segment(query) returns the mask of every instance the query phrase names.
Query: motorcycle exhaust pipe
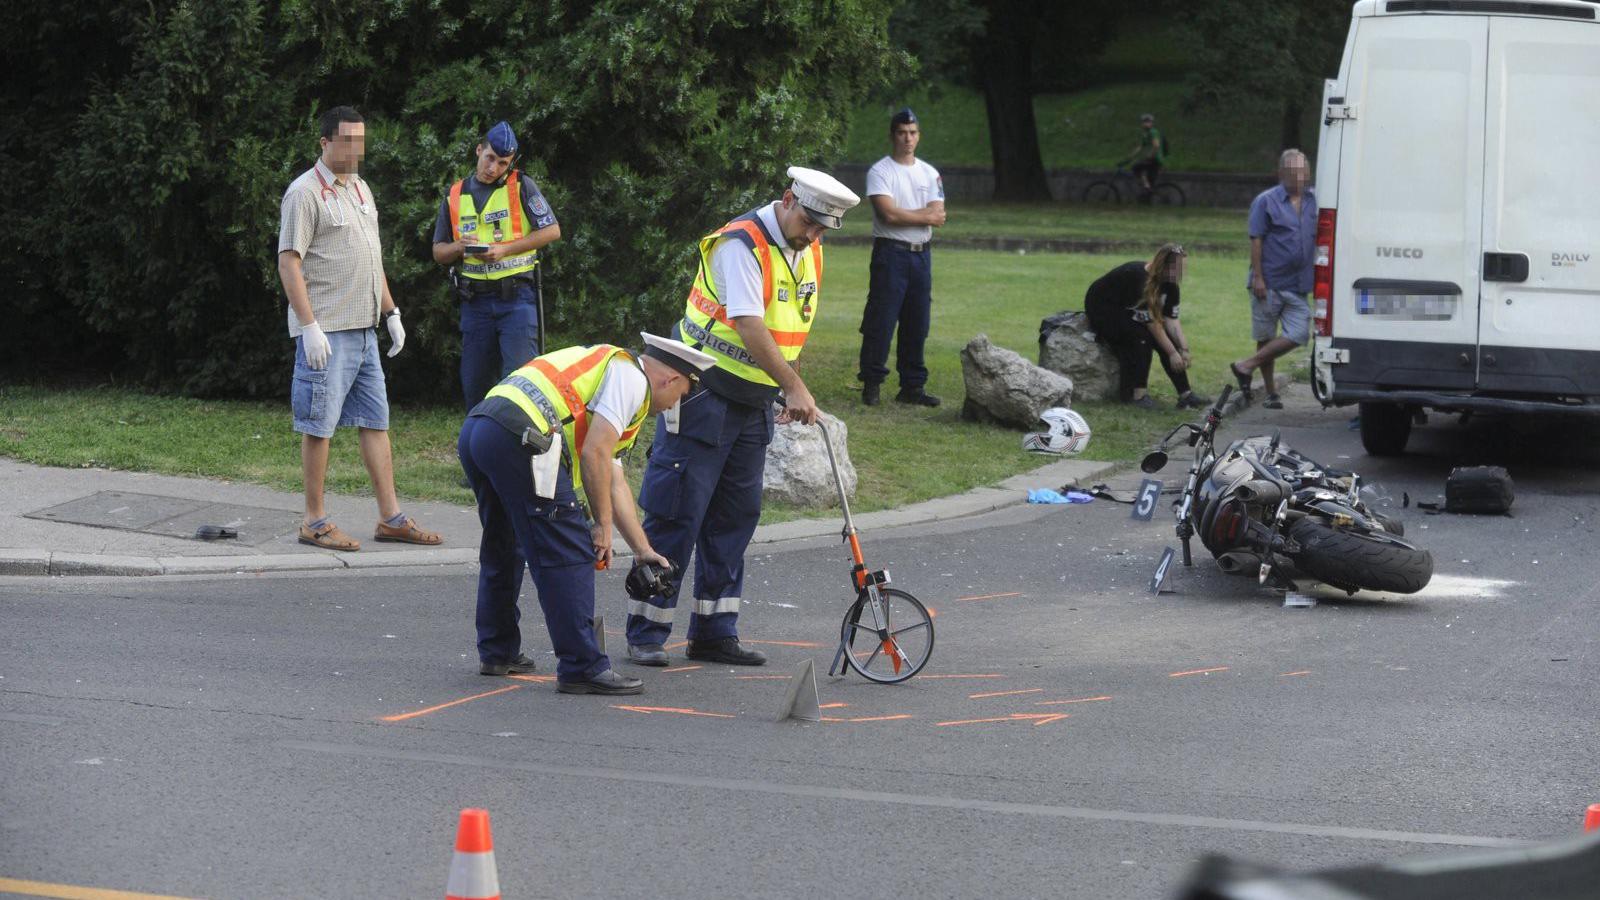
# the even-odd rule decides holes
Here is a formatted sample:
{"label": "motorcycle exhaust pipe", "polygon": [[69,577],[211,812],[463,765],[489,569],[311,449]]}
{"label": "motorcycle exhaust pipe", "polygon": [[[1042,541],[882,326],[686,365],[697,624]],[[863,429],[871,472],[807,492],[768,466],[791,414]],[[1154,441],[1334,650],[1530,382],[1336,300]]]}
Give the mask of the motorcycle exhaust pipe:
{"label": "motorcycle exhaust pipe", "polygon": [[1235,493],[1240,499],[1249,504],[1275,504],[1281,502],[1284,496],[1284,488],[1280,485],[1266,480],[1251,480],[1235,488]]}
{"label": "motorcycle exhaust pipe", "polygon": [[1225,574],[1254,573],[1260,568],[1260,559],[1256,555],[1242,552],[1230,551],[1217,557],[1218,566]]}

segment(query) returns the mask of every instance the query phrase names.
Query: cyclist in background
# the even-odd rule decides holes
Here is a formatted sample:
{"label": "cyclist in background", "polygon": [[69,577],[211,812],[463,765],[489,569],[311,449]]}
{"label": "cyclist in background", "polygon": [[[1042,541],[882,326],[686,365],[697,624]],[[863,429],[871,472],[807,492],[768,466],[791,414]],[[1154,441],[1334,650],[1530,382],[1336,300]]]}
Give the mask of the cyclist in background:
{"label": "cyclist in background", "polygon": [[1119,166],[1131,163],[1131,170],[1140,183],[1139,203],[1150,203],[1152,191],[1165,160],[1166,142],[1159,129],[1155,128],[1155,117],[1150,112],[1140,115],[1141,128],[1139,142],[1128,157]]}

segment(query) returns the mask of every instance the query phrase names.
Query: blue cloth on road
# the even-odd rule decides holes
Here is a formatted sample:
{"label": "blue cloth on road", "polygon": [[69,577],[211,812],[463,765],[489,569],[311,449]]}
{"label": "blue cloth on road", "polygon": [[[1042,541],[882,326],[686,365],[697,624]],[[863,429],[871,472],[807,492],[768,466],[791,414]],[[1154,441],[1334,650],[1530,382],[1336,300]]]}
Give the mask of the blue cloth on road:
{"label": "blue cloth on road", "polygon": [[1069,491],[1064,494],[1051,489],[1029,489],[1026,502],[1037,504],[1077,504],[1093,502],[1093,497],[1091,495],[1075,491]]}
{"label": "blue cloth on road", "polygon": [[[1314,191],[1309,186],[1302,191],[1300,210],[1296,213],[1284,188],[1281,184],[1260,193],[1251,204],[1248,221],[1249,237],[1262,239],[1261,268],[1268,289],[1309,293],[1313,286],[1314,254],[1318,209]],[[1250,287],[1248,274],[1246,288]]]}
{"label": "blue cloth on road", "polygon": [[652,548],[672,561],[671,589],[663,596],[630,603],[626,637],[630,644],[664,644],[671,632],[673,612],[691,554],[693,558],[695,604],[686,634],[690,641],[737,637],[737,618],[743,590],[744,555],[760,517],[764,463],[774,429],[772,407],[742,405],[700,386],[681,401],[678,434],[669,433],[659,418],[639,495],[639,505],[645,512],[643,527]]}
{"label": "blue cloth on road", "polygon": [[476,618],[478,655],[484,663],[509,663],[521,652],[518,599],[525,562],[531,572],[558,664],[556,674],[560,681],[587,680],[611,668],[610,660],[600,650],[594,635],[594,553],[586,515],[578,504],[567,464],[562,464],[553,500],[534,496],[529,454],[516,436],[491,418],[470,415],[462,425],[457,452],[476,498],[482,530]]}

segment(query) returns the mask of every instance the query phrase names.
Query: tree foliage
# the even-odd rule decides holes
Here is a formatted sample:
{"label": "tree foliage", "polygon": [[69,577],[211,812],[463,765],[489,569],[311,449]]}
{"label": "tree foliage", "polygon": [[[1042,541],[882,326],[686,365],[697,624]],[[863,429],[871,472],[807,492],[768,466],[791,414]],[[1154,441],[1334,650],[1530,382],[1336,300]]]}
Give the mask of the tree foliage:
{"label": "tree foliage", "polygon": [[4,187],[8,211],[0,241],[9,301],[33,327],[0,336],[9,367],[92,357],[132,381],[199,394],[281,394],[292,352],[274,263],[282,190],[318,155],[316,116],[331,105],[354,104],[368,120],[364,174],[381,204],[386,272],[412,338],[390,371],[399,387],[453,391],[457,312],[429,252],[434,215],[449,183],[471,172],[471,149],[488,125],[504,117],[518,130],[528,170],[539,180],[562,222],[564,238],[547,256],[550,327],[585,340],[625,339],[639,328],[665,328],[682,306],[696,237],[780,192],[789,163],[827,168],[837,152],[847,109],[887,73],[907,66],[887,42],[888,0],[394,0],[373,4],[337,4],[312,0],[88,0],[69,8],[39,0],[12,0],[0,17],[10,39],[2,52],[9,78],[0,110],[0,160],[18,174]]}
{"label": "tree foliage", "polygon": [[906,0],[890,18],[890,38],[920,64],[916,72],[901,73],[891,87],[901,91],[918,82],[944,79],[973,86],[984,94],[996,186],[996,200],[1033,201],[1050,200],[1033,109],[1033,96],[1042,88],[1062,89],[1082,82],[1091,63],[1104,48],[1121,13],[1109,4],[1060,3],[1049,0]]}
{"label": "tree foliage", "polygon": [[1303,147],[1306,136],[1300,133],[1301,111],[1320,102],[1323,79],[1336,75],[1350,20],[1350,0],[1217,0],[1183,6],[1181,16],[1193,38],[1198,65],[1190,77],[1190,100],[1203,107],[1220,108],[1237,104],[1269,104],[1282,111],[1281,147]]}

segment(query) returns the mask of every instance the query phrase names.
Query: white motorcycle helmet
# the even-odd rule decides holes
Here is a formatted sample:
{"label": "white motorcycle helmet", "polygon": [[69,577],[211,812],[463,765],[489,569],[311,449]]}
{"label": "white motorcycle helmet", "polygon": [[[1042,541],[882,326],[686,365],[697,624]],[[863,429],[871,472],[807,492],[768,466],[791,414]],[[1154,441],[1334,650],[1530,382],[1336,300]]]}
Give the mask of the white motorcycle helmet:
{"label": "white motorcycle helmet", "polygon": [[1040,419],[1048,426],[1046,431],[1026,434],[1022,440],[1022,449],[1028,452],[1057,455],[1075,455],[1082,452],[1088,445],[1091,435],[1089,424],[1079,412],[1063,407],[1054,407],[1041,412]]}

